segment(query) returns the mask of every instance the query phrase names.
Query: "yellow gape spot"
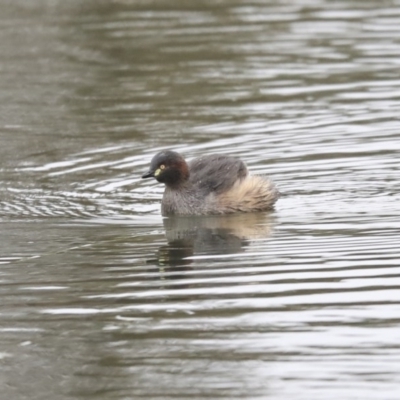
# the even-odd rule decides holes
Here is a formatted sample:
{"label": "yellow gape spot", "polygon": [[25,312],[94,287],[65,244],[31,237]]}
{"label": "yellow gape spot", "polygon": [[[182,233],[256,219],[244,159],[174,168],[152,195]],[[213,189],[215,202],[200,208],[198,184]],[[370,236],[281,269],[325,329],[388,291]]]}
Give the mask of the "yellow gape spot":
{"label": "yellow gape spot", "polygon": [[156,176],[156,177],[161,173],[161,169],[160,168],[158,169],[154,172],[154,176]]}

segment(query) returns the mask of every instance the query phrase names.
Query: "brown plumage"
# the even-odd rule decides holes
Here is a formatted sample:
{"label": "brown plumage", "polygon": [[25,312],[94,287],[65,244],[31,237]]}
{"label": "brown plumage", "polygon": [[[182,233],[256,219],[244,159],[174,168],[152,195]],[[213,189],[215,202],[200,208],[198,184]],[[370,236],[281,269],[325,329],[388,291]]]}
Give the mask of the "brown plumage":
{"label": "brown plumage", "polygon": [[212,155],[199,157],[187,163],[180,154],[172,151],[162,151],[154,156],[151,162],[150,169],[142,178],[154,177],[158,181],[166,185],[163,197],[161,210],[163,215],[187,215],[224,214],[238,212],[247,212],[267,210],[271,210],[279,197],[279,193],[274,184],[266,177],[249,175],[246,165],[240,160],[233,157],[221,155]]}

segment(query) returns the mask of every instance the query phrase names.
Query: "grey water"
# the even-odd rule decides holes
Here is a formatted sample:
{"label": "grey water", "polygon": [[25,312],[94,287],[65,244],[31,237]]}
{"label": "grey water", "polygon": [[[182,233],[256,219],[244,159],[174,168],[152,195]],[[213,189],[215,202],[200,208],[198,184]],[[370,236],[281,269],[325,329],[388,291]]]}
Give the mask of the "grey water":
{"label": "grey water", "polygon": [[[293,1],[225,0],[196,2],[121,0],[110,1],[4,0],[0,8],[0,398],[10,400],[125,399],[398,399],[400,386],[400,200],[400,2],[396,0],[370,1],[341,0]],[[140,179],[154,153],[168,147],[190,158],[217,152],[242,157],[252,173],[268,174],[283,192],[274,212],[213,217],[162,218],[160,213],[161,185]]]}

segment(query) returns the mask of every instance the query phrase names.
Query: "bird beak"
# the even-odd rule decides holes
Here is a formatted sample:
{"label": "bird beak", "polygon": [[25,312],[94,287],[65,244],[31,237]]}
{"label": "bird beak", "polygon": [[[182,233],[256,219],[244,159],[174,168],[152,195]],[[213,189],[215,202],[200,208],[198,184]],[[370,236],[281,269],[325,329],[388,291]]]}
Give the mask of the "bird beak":
{"label": "bird beak", "polygon": [[154,177],[154,173],[153,171],[149,171],[147,172],[140,177],[143,179],[153,177]]}

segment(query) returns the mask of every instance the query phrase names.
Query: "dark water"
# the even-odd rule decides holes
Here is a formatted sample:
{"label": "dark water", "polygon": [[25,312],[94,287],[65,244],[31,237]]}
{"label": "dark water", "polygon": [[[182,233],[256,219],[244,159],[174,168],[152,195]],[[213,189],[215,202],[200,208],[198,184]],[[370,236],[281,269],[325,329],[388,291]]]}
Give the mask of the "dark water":
{"label": "dark water", "polygon": [[[400,350],[399,173],[400,127],[400,1],[262,1],[228,0],[191,2],[169,1],[17,1],[3,1],[0,16],[0,223],[0,399],[239,399],[398,399]],[[242,156],[252,172],[270,174],[283,194],[274,213],[218,217],[162,219],[158,208],[163,187],[140,179],[155,151],[170,147],[190,157],[217,152]]]}

